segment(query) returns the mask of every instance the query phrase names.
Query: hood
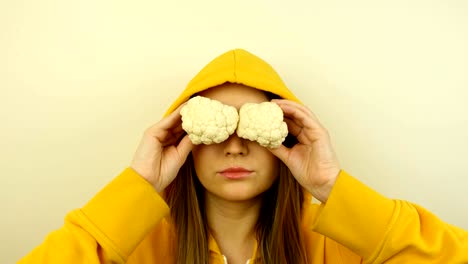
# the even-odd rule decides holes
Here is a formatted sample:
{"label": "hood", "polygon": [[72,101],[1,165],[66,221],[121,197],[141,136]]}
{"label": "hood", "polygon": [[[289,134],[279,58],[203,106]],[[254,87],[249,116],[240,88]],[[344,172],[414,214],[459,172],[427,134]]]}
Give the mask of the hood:
{"label": "hood", "polygon": [[185,89],[173,103],[166,112],[164,116],[166,116],[173,112],[176,108],[189,99],[192,95],[208,89],[228,82],[233,83],[241,84],[261,90],[274,93],[282,98],[292,100],[300,103],[299,99],[288,89],[277,73],[267,62],[247,51],[242,49],[235,49],[227,52],[217,57],[205,66],[189,83]]}

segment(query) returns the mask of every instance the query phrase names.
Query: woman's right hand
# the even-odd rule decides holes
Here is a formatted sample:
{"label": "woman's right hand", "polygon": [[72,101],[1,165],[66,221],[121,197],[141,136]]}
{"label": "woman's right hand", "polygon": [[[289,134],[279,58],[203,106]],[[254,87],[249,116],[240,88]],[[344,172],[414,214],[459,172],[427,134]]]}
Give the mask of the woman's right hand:
{"label": "woman's right hand", "polygon": [[175,178],[179,170],[185,161],[193,146],[188,136],[182,128],[182,123],[180,115],[180,110],[184,105],[180,105],[174,112],[146,130],[137,149],[130,167],[152,184],[158,193],[161,193]]}

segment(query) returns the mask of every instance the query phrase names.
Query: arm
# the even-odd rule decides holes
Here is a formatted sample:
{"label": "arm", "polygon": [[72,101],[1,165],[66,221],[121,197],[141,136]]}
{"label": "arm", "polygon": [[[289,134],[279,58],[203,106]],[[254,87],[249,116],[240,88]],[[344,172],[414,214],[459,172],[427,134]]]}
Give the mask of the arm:
{"label": "arm", "polygon": [[163,217],[170,211],[167,205],[159,195],[176,176],[179,169],[185,161],[193,146],[188,137],[181,128],[180,111],[181,106],[170,115],[146,130],[132,161],[131,166],[101,191],[84,208],[72,212],[66,217],[64,226],[47,237],[45,242],[18,263],[125,263],[130,254]]}
{"label": "arm", "polygon": [[153,187],[133,170],[128,168],[101,191],[81,209],[73,211],[66,216],[64,226],[48,235],[44,242],[29,254],[19,261],[19,263],[125,263],[128,257],[136,247],[161,219],[168,214],[169,210],[165,202],[155,191]]}
{"label": "arm", "polygon": [[365,263],[459,263],[468,263],[468,232],[444,222],[423,208],[405,201],[387,199],[369,188],[343,171],[341,171],[334,187],[326,203],[321,206],[321,211],[313,226],[313,230],[331,238],[355,252],[364,258]]}
{"label": "arm", "polygon": [[468,263],[468,233],[461,229],[448,225],[426,210],[420,207],[407,202],[388,199],[373,191],[341,170],[330,140],[329,134],[314,115],[307,107],[288,100],[273,100],[283,109],[289,132],[297,138],[298,143],[291,148],[281,147],[269,150],[286,164],[297,181],[310,193],[322,202],[322,211],[313,226],[314,230],[337,241],[362,256],[367,263]]}

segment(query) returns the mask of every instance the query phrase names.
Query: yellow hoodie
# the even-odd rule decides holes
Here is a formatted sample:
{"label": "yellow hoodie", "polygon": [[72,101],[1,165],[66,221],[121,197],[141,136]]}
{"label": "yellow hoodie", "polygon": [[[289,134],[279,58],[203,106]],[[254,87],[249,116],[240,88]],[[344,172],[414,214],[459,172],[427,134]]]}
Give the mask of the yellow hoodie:
{"label": "yellow hoodie", "polygon": [[[468,235],[466,231],[443,222],[426,210],[416,205],[403,201],[388,199],[370,189],[342,170],[326,204],[314,204],[307,198],[303,208],[302,229],[309,263],[347,263],[351,264],[360,263],[436,263],[457,264],[468,263]],[[169,214],[169,207],[149,183],[128,167],[83,207],[69,213],[62,228],[49,234],[43,243],[18,262],[21,263],[174,263],[173,251],[175,236],[167,218]],[[232,50],[216,58],[197,74],[182,93],[169,108],[166,116],[195,93],[226,82],[239,83],[259,89],[272,92],[290,100],[299,101],[290,91],[270,65],[259,58],[243,50]],[[226,263],[214,239],[209,236],[210,263]]]}

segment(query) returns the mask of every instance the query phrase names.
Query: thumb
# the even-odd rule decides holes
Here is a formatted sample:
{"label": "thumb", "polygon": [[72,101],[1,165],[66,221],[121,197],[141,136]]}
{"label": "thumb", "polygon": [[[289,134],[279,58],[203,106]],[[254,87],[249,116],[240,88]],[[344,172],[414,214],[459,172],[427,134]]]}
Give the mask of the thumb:
{"label": "thumb", "polygon": [[283,163],[287,165],[289,163],[287,163],[290,151],[290,149],[283,145],[281,145],[277,148],[268,148],[269,151],[274,155],[280,159]]}
{"label": "thumb", "polygon": [[178,151],[181,161],[181,163],[184,163],[192,149],[193,149],[193,145],[194,146],[190,139],[188,135],[185,135],[179,143],[177,147],[177,151]]}

